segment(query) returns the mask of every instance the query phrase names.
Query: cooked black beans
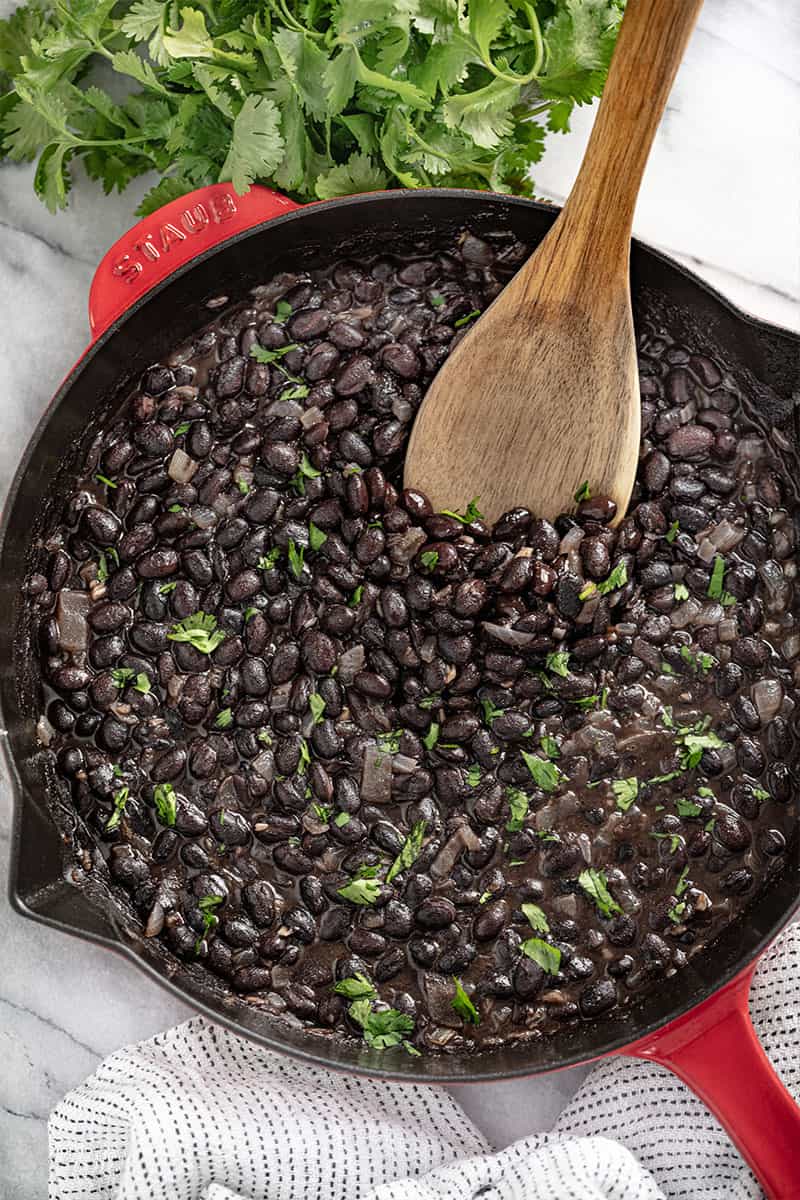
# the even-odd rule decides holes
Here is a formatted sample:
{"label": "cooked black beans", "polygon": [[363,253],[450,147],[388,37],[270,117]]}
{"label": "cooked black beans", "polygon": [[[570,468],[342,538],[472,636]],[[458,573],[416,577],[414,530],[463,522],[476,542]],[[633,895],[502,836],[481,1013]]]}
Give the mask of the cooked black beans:
{"label": "cooked black beans", "polygon": [[[800,652],[794,559],[797,519],[785,440],[754,418],[726,367],[642,325],[643,441],[635,502],[618,526],[613,501],[582,490],[574,511],[551,522],[514,507],[490,529],[478,513],[435,513],[423,493],[402,488],[402,456],[414,414],[464,315],[484,308],[527,253],[510,235],[467,233],[451,247],[278,277],[226,312],[169,362],[154,365],[90,452],[26,586],[35,614],[43,693],[40,728],[73,801],[106,856],[114,883],[130,891],[150,935],[164,938],[171,951],[216,973],[236,992],[348,1037],[358,1032],[333,984],[360,972],[383,1001],[415,1019],[411,1040],[427,1052],[522,1041],[600,1016],[701,951],[784,863],[792,835],[797,756],[794,720]],[[481,1024],[466,1026],[451,1003],[458,976],[478,1008]],[[279,353],[271,364],[251,357],[254,346]]]}

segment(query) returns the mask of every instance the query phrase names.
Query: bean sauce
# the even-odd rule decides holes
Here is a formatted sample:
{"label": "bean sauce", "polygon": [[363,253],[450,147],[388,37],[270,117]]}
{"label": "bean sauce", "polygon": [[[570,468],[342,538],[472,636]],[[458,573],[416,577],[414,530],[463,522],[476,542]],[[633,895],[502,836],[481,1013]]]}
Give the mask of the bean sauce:
{"label": "bean sauce", "polygon": [[577,479],[575,507],[551,523],[520,507],[487,525],[478,498],[463,512],[435,513],[423,493],[402,490],[403,455],[412,421],[432,375],[528,253],[509,233],[467,234],[425,253],[340,261],[329,268],[275,276],[241,303],[220,307],[193,340],[150,367],[92,444],[45,539],[49,557],[28,579],[42,683],[40,732],[89,836],[140,916],[144,933],[220,978],[241,998],[388,1052],[455,1053],[538,1039],[600,1015],[667,981],[724,929],[783,866],[794,829],[795,709],[800,649],[795,551],[798,510],[783,440],[760,423],[727,367],[660,329],[639,330],[643,439],[634,499],[619,524],[614,503]]}

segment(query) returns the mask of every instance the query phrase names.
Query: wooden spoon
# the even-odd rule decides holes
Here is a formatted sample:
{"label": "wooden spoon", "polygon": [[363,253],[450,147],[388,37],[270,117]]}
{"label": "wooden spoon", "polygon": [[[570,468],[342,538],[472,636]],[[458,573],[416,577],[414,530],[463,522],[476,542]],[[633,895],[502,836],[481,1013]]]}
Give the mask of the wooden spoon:
{"label": "wooden spoon", "polygon": [[593,493],[614,499],[619,520],[625,512],[634,482],[640,438],[640,399],[629,281],[630,236],[635,203],[649,151],[702,0],[628,0],[600,107],[576,182],[560,215],[538,248],[452,353],[433,380],[413,426],[405,466],[405,486],[424,491],[436,509],[463,509],[476,496],[482,513],[490,522],[519,504],[548,519],[575,508],[574,492],[587,480]]}

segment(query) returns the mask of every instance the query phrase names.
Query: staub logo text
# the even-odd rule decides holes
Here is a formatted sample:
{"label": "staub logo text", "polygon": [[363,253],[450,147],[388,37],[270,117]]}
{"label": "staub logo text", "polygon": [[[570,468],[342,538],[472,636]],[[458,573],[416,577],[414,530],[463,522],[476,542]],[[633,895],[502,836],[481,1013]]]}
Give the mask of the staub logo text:
{"label": "staub logo text", "polygon": [[172,221],[164,221],[133,243],[129,251],[121,255],[110,265],[113,276],[133,284],[146,268],[148,263],[153,262],[170,253],[172,249],[214,225],[222,225],[237,213],[235,197],[225,192],[185,209]]}

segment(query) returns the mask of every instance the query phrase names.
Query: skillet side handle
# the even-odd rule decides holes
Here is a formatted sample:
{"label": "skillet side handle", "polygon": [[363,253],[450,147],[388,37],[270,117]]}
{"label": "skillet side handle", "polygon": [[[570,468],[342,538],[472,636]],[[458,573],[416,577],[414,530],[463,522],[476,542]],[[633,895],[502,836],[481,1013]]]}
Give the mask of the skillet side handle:
{"label": "skillet side handle", "polygon": [[800,1109],[772,1067],[758,1039],[749,1016],[748,998],[755,965],[751,967],[706,1001],[639,1044],[624,1048],[624,1053],[660,1063],[681,1078],[718,1119],[758,1179],[769,1200],[795,1200],[800,1194]]}
{"label": "skillet side handle", "polygon": [[300,206],[280,193],[256,185],[240,197],[229,183],[220,183],[198,189],[170,202],[141,221],[118,240],[101,260],[91,284],[89,299],[89,316],[92,339],[96,339],[141,297],[183,265],[224,241],[255,226],[292,211]]}

